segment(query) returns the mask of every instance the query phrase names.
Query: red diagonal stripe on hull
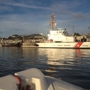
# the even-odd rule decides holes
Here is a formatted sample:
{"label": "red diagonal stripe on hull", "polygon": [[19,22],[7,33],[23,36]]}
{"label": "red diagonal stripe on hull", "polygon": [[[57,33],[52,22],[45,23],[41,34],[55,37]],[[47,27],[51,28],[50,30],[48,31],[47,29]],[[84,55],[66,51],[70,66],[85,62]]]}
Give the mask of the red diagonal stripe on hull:
{"label": "red diagonal stripe on hull", "polygon": [[80,48],[80,46],[84,43],[82,42],[78,42],[75,46],[75,48]]}

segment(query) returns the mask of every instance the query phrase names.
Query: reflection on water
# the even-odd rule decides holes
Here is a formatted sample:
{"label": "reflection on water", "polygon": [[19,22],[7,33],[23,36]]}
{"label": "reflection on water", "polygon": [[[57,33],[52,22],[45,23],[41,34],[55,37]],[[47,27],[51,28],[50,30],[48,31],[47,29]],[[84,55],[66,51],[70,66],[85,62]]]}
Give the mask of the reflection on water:
{"label": "reflection on water", "polygon": [[3,68],[1,69],[0,70],[0,76],[3,76],[9,74],[13,74],[15,72],[30,68],[38,68],[46,75],[48,75],[56,78],[61,79],[66,81],[80,86],[85,88],[90,89],[90,57],[90,50],[86,49],[61,49],[41,48],[19,48],[15,47],[9,48],[1,47],[0,50],[0,68]]}

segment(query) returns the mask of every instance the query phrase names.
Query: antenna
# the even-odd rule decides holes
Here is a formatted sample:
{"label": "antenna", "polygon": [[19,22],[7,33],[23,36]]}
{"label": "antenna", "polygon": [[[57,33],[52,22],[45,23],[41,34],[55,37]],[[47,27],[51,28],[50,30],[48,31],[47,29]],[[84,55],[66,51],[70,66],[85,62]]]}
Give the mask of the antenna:
{"label": "antenna", "polygon": [[74,24],[73,26],[73,35],[74,33]]}
{"label": "antenna", "polygon": [[73,36],[75,32],[74,31],[74,22],[73,25]]}
{"label": "antenna", "polygon": [[90,30],[90,27],[87,28]]}

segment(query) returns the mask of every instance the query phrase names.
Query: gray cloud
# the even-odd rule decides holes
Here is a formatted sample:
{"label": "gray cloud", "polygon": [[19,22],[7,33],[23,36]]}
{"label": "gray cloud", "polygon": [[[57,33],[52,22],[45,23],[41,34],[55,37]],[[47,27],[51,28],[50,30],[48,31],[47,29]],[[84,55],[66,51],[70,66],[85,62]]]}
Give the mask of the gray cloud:
{"label": "gray cloud", "polygon": [[38,6],[34,5],[30,5],[23,3],[18,3],[10,0],[10,2],[4,2],[0,1],[0,4],[2,4],[10,6],[14,6],[27,8],[40,9],[52,10],[50,9],[52,8]]}
{"label": "gray cloud", "polygon": [[13,11],[13,10],[10,6],[0,5],[0,12],[5,11]]}
{"label": "gray cloud", "polygon": [[69,18],[74,19],[80,19],[84,20],[90,18],[90,14],[85,14],[81,12],[76,12],[78,13],[71,14],[73,15]]}
{"label": "gray cloud", "polygon": [[[29,16],[28,14],[21,15],[17,14],[10,14],[12,15],[8,14],[10,15],[4,15],[0,16],[1,19],[2,17],[2,20],[0,20],[0,27],[1,33],[3,30],[3,32],[0,36],[4,36],[4,35],[8,37],[9,36],[14,34],[25,35],[36,33],[37,35],[37,33],[41,33],[44,32],[44,33],[47,31],[44,31],[48,26],[49,23],[46,18],[46,20],[40,20],[40,18],[37,18],[36,15]],[[41,18],[44,16],[40,16]]]}
{"label": "gray cloud", "polygon": [[64,1],[61,3],[57,2],[59,3],[53,3],[51,6],[51,8],[55,11],[60,13],[61,14],[70,14],[74,12],[73,9],[74,9],[83,3],[81,1],[81,3],[77,1],[73,1],[69,2],[68,1]]}

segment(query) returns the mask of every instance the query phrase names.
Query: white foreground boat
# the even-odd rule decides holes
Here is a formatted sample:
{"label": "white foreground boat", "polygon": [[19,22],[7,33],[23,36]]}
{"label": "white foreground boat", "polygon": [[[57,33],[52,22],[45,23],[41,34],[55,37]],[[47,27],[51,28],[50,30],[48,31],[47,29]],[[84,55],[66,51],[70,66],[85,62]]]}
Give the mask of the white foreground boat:
{"label": "white foreground boat", "polygon": [[[69,36],[66,30],[67,29],[59,28],[56,30],[54,29],[56,25],[55,19],[54,21],[55,16],[53,13],[51,17],[52,17],[50,24],[51,22],[51,25],[50,34],[48,34],[47,39],[39,40],[38,44],[37,41],[36,43],[34,39],[34,42],[31,43],[29,41],[27,42],[23,42],[22,47],[41,47],[45,48],[43,47],[48,48],[87,48],[85,49],[90,48],[90,43],[87,37],[86,39],[86,36],[83,36],[78,40],[76,36]],[[33,45],[31,44],[33,43]]]}
{"label": "white foreground boat", "polygon": [[44,75],[40,70],[35,68],[33,68],[19,72],[15,73],[14,76],[10,75],[5,76],[0,78],[0,90],[84,90],[84,89],[80,87],[69,83],[64,81],[53,78],[48,76],[44,76]]}

